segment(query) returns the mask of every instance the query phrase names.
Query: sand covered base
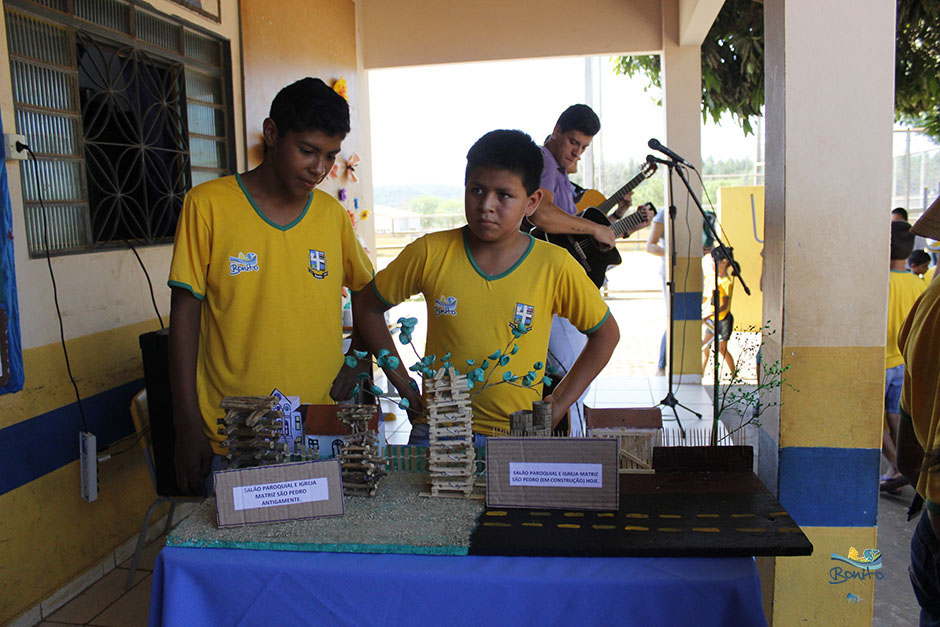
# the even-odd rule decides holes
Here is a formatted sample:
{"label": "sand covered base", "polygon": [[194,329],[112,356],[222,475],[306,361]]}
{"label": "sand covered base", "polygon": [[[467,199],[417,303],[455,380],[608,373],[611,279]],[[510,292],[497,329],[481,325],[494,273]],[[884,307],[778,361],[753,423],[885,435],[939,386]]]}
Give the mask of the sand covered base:
{"label": "sand covered base", "polygon": [[428,474],[421,472],[393,472],[383,479],[375,497],[345,497],[345,516],[262,524],[221,529],[217,527],[215,499],[207,499],[167,537],[167,546],[232,548],[276,550],[459,555],[467,554],[469,539],[477,518],[484,508],[483,501],[475,499],[419,497],[420,492],[427,492]]}

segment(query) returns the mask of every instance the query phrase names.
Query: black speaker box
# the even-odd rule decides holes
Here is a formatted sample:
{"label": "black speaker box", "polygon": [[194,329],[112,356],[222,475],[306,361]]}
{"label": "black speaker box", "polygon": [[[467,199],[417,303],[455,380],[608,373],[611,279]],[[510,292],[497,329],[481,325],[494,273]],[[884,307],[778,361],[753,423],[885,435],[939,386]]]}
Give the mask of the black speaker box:
{"label": "black speaker box", "polygon": [[168,329],[142,334],[139,339],[142,355],[150,421],[153,454],[158,494],[164,496],[185,496],[177,485],[174,462],[175,430],[173,425],[172,400],[169,379],[168,349]]}

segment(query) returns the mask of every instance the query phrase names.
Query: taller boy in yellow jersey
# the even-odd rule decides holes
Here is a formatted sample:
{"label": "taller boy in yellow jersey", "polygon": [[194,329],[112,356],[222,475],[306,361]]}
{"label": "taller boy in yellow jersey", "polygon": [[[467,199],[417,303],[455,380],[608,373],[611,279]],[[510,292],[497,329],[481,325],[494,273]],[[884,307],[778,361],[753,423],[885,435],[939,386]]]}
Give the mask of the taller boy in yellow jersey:
{"label": "taller boy in yellow jersey", "polygon": [[[484,135],[468,152],[465,179],[465,227],[426,235],[407,246],[387,268],[377,274],[370,288],[353,296],[354,317],[367,347],[396,351],[383,320],[383,311],[417,293],[423,293],[427,301],[428,327],[426,353],[440,356],[450,353],[450,362],[466,372],[468,359],[479,365],[494,351],[508,346],[514,326],[524,325],[529,331],[518,340],[519,351],[510,359],[522,373],[545,358],[553,313],[564,316],[589,337],[584,350],[553,394],[553,425],[558,423],[567,409],[607,363],[619,339],[619,330],[599,292],[576,261],[562,248],[537,240],[519,230],[522,218],[534,212],[541,199],[539,184],[542,167],[542,154],[529,136],[519,131],[499,130]],[[510,412],[530,407],[541,395],[541,384],[529,389],[505,384],[486,388],[473,399],[473,431],[480,437],[500,430],[508,431]],[[427,425],[418,418],[413,426],[412,444],[427,442]]]}
{"label": "taller boy in yellow jersey", "polygon": [[204,490],[212,465],[219,466],[224,450],[216,426],[221,398],[232,395],[267,395],[275,388],[306,403],[330,403],[329,389],[342,363],[341,289],[345,286],[355,291],[367,286],[374,273],[371,264],[356,238],[346,212],[336,200],[316,188],[331,169],[350,126],[348,104],[320,79],[305,78],[282,89],[273,100],[268,118],[262,123],[266,157],[258,167],[244,174],[225,177],[199,185],[187,194],[178,224],[171,267],[170,372],[174,418],[178,487],[191,494]]}

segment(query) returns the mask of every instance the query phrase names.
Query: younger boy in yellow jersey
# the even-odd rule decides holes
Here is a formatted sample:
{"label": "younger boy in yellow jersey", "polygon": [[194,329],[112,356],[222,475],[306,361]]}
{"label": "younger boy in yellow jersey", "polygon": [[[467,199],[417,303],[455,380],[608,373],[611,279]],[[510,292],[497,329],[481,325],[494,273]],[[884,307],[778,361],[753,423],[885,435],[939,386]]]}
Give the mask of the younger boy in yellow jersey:
{"label": "younger boy in yellow jersey", "polygon": [[171,299],[169,351],[178,486],[188,494],[207,490],[210,471],[221,467],[224,450],[215,420],[222,415],[219,404],[223,396],[268,395],[275,387],[308,403],[330,403],[329,389],[343,362],[341,289],[345,286],[355,291],[364,288],[372,278],[373,268],[356,238],[346,212],[336,200],[316,188],[331,169],[350,126],[348,103],[319,79],[305,78],[282,89],[273,100],[269,117],[263,121],[265,160],[252,171],[203,183],[187,193],[177,228],[169,280]]}
{"label": "younger boy in yellow jersey", "polygon": [[908,258],[907,265],[912,273],[921,277],[925,284],[929,284],[934,275],[935,267],[930,267],[931,256],[923,250],[915,250]]}
{"label": "younger boy in yellow jersey", "polygon": [[[583,352],[553,393],[553,427],[607,363],[619,338],[619,330],[599,292],[576,261],[561,247],[537,240],[519,230],[522,218],[534,212],[541,199],[539,184],[542,166],[541,152],[528,135],[518,131],[500,130],[487,133],[468,151],[465,178],[465,213],[468,226],[425,236],[408,245],[388,267],[377,274],[370,289],[363,290],[353,297],[354,317],[367,347],[395,350],[383,320],[383,311],[419,292],[427,299],[428,325],[426,352],[440,358],[449,352],[451,361],[462,373],[470,370],[467,359],[478,366],[498,349],[505,349],[513,339],[513,327],[524,326],[527,331],[517,341],[519,349],[506,368],[523,375],[545,360],[553,313],[566,317],[589,337]],[[473,398],[473,428],[478,441],[497,430],[508,431],[510,412],[528,408],[541,397],[542,383],[526,388],[505,384],[486,388]],[[412,430],[412,444],[427,443],[427,424],[418,418]]]}
{"label": "younger boy in yellow jersey", "polygon": [[885,380],[885,411],[883,433],[882,452],[888,463],[887,473],[881,479],[880,490],[892,491],[907,483],[896,466],[896,447],[899,419],[899,404],[904,376],[904,361],[898,345],[898,332],[914,303],[924,290],[926,284],[921,278],[907,270],[906,261],[913,251],[914,235],[911,231],[911,225],[905,221],[891,221],[889,293],[888,298],[888,314],[885,356],[886,375]]}
{"label": "younger boy in yellow jersey", "polygon": [[[719,303],[717,332],[719,353],[728,367],[730,372],[734,373],[735,363],[733,357],[727,348],[733,329],[734,319],[730,311],[734,282],[734,278],[730,273],[731,263],[721,248],[715,248],[711,252],[718,278]],[[703,341],[703,372],[707,369],[709,362],[709,347],[715,336],[714,312],[713,307],[709,299],[708,311],[703,318],[705,329]],[[714,290],[714,281],[707,281],[706,289]]]}

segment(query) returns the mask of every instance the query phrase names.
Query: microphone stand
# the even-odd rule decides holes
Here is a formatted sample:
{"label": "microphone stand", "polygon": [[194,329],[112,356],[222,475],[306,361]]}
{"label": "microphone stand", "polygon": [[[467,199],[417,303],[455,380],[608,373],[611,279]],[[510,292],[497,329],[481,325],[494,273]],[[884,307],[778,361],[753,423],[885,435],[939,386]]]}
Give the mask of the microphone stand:
{"label": "microphone stand", "polygon": [[669,259],[666,284],[668,291],[668,306],[667,369],[667,395],[656,405],[671,408],[680,431],[681,438],[685,440],[686,434],[679,417],[676,407],[682,407],[700,419],[703,415],[680,403],[673,393],[673,385],[674,363],[673,357],[674,337],[675,305],[675,281],[674,276],[676,261],[675,230],[675,219],[677,211],[674,201],[673,178],[673,170],[678,168],[678,163],[673,160],[664,160],[649,155],[647,159],[667,166],[669,170],[669,180],[668,187],[669,205],[668,212],[670,224],[670,244],[667,251]]}
{"label": "microphone stand", "polygon": [[[672,161],[669,167],[670,173],[670,200],[672,200],[672,182],[671,175],[674,168],[680,178],[699,211],[717,246],[729,261],[731,268],[732,277],[738,279],[747,295],[752,294],[740,273],[740,266],[734,259],[732,250],[725,245],[720,238],[715,228],[707,219],[701,203],[695,194],[685,173],[676,161]],[[720,357],[718,348],[719,340],[718,320],[719,300],[719,284],[717,266],[715,262],[713,297],[713,321],[714,325],[713,342],[714,355],[713,420],[713,426],[710,441],[711,445],[717,445],[717,426],[719,414],[719,387]],[[672,366],[670,361],[670,395]],[[670,206],[671,215],[675,210],[674,206]],[[670,324],[672,324],[672,315],[670,311]],[[671,358],[671,337],[670,339],[670,360]],[[700,419],[702,415],[696,414]],[[675,252],[673,247],[673,257]]]}

